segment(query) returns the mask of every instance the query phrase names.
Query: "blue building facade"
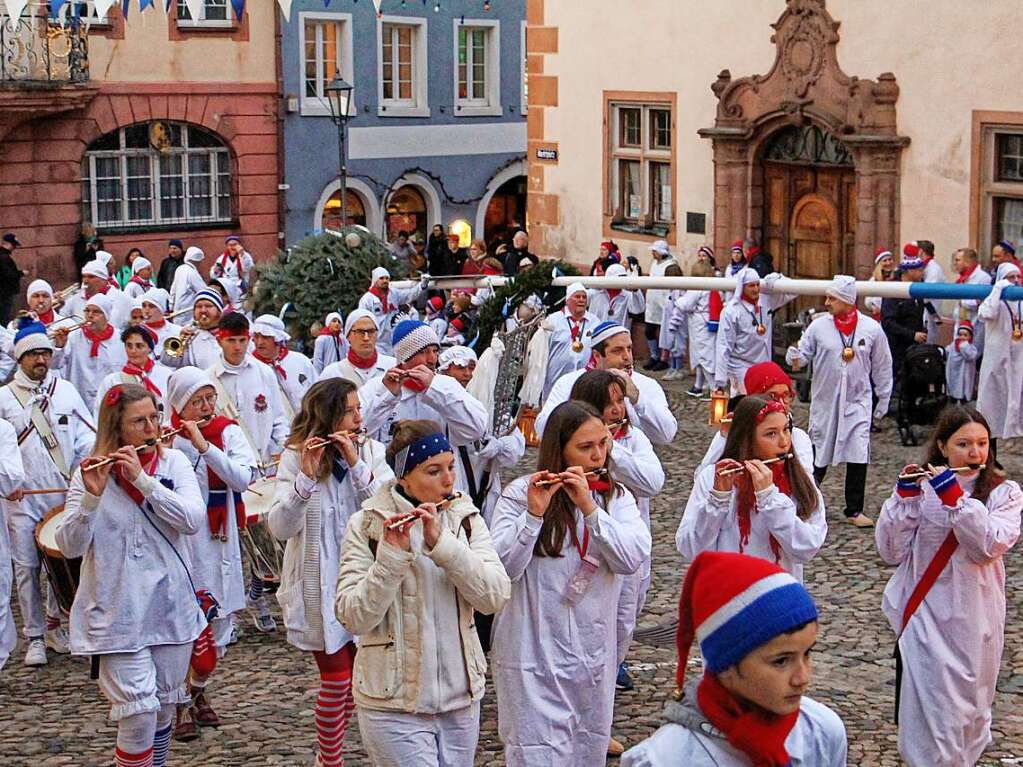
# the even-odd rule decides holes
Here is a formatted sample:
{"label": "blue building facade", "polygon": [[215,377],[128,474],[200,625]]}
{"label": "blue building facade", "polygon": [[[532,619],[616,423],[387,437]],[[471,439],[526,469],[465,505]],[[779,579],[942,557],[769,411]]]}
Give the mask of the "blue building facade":
{"label": "blue building facade", "polygon": [[383,0],[379,15],[370,0],[335,0],[325,7],[323,0],[294,0],[288,21],[282,18],[281,60],[285,98],[284,130],[286,194],[285,238],[289,244],[324,228],[340,226],[337,129],[331,120],[324,89],[337,72],[354,87],[352,117],[348,124],[348,224],[361,224],[390,241],[402,230],[416,233],[424,241],[435,224],[469,223],[473,238],[493,241],[514,223],[524,224],[526,191],[525,0]]}

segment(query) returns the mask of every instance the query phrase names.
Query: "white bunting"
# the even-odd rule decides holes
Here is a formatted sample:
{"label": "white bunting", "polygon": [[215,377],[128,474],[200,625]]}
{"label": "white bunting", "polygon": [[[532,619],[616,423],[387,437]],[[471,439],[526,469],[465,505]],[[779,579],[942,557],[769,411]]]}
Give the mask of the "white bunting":
{"label": "white bunting", "polygon": [[199,21],[202,17],[202,11],[204,4],[204,0],[185,0],[187,6],[191,17],[193,21]]}
{"label": "white bunting", "polygon": [[28,0],[6,0],[5,4],[10,21],[10,26],[14,26],[16,20],[20,19],[22,13],[28,2]]}
{"label": "white bunting", "polygon": [[382,0],[373,0],[373,4],[378,15],[380,12]]}
{"label": "white bunting", "polygon": [[94,8],[96,12],[96,18],[100,19],[104,18],[110,8],[116,4],[117,0],[94,0]]}
{"label": "white bunting", "polygon": [[292,0],[278,0],[280,6],[284,16],[286,20],[290,22],[290,12],[291,8]]}

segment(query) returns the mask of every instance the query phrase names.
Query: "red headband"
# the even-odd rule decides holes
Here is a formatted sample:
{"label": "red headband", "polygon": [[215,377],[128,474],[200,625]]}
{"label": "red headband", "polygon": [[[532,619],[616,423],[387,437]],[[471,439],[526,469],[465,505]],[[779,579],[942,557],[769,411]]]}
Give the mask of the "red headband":
{"label": "red headband", "polygon": [[247,339],[251,336],[248,331],[238,331],[226,329],[218,329],[217,334],[217,339],[225,339],[235,337],[243,337]]}
{"label": "red headband", "polygon": [[758,413],[756,417],[756,423],[760,423],[764,421],[767,416],[773,413],[780,413],[785,414],[788,412],[782,403],[775,400],[772,400],[765,405]]}

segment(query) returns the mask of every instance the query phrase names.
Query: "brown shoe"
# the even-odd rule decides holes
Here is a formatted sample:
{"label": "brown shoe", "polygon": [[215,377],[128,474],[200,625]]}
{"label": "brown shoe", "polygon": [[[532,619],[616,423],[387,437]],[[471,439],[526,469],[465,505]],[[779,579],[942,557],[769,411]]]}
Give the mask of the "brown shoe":
{"label": "brown shoe", "polygon": [[187,742],[192,741],[200,737],[200,733],[190,715],[188,706],[180,705],[176,709],[176,720],[173,735],[173,740],[181,742]]}
{"label": "brown shoe", "polygon": [[624,753],[625,749],[624,745],[612,736],[609,740],[607,751],[607,756],[613,758],[618,758]]}
{"label": "brown shoe", "polygon": [[192,705],[191,712],[193,721],[200,727],[219,727],[220,721],[218,716],[211,706],[203,690],[193,690],[192,695]]}
{"label": "brown shoe", "polygon": [[874,521],[865,515],[861,513],[854,516],[845,518],[847,522],[852,525],[859,528],[873,528],[875,525]]}

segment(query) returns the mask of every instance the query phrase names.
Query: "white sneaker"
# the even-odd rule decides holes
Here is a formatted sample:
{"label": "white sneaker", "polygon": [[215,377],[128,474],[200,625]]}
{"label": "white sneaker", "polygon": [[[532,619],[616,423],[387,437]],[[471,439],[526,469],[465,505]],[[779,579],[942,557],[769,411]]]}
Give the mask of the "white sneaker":
{"label": "white sneaker", "polygon": [[663,377],[663,380],[673,380],[679,377],[682,371],[678,369],[671,369],[667,371]]}
{"label": "white sneaker", "polygon": [[61,625],[51,630],[47,630],[45,639],[46,647],[59,654],[70,654],[69,639],[66,631],[62,625]]}
{"label": "white sneaker", "polygon": [[47,664],[46,642],[41,638],[29,639],[28,646],[24,661],[24,665],[29,666],[41,666]]}
{"label": "white sneaker", "polygon": [[256,601],[248,601],[248,609],[257,630],[263,633],[274,633],[277,629],[276,623],[271,615],[268,603],[265,595],[261,595]]}

